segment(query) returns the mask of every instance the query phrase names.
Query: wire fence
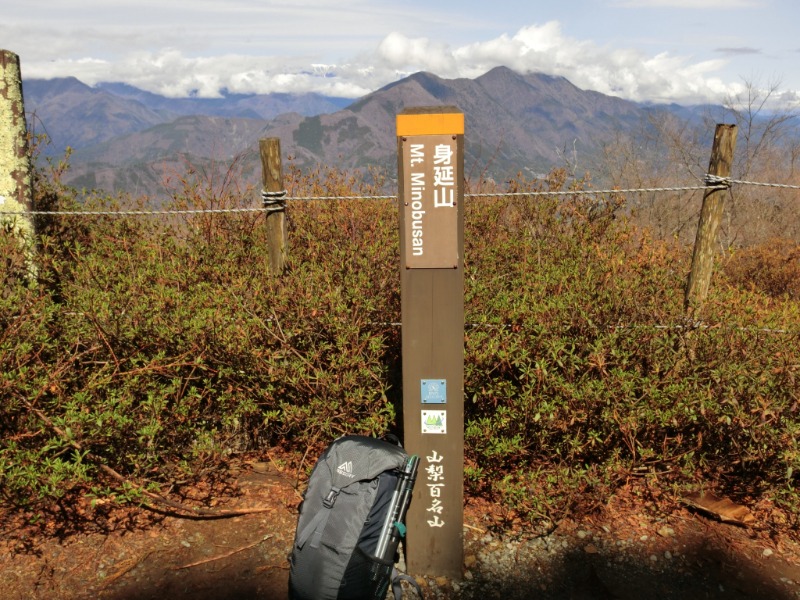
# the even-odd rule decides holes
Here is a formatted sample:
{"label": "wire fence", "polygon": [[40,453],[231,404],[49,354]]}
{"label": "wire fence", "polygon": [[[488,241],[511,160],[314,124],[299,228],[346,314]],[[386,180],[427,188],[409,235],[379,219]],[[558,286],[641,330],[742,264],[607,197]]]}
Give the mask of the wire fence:
{"label": "wire fence", "polygon": [[[284,211],[288,201],[398,200],[398,195],[333,195],[289,196],[286,190],[279,192],[262,192],[262,206],[252,207],[205,209],[164,209],[142,210],[91,210],[45,211],[38,210],[24,211],[0,211],[1,216],[115,216],[120,217],[172,215],[228,214],[245,213],[268,213]],[[707,174],[704,185],[630,188],[586,189],[547,191],[535,191],[467,193],[464,198],[475,199],[509,197],[543,197],[583,195],[588,196],[647,193],[666,193],[721,190],[730,189],[733,185],[765,187],[783,189],[800,190],[800,185],[747,181],[720,177]]]}
{"label": "wire fence", "polygon": [[[308,202],[314,201],[397,200],[398,195],[333,195],[289,196],[287,191],[271,192],[263,190],[261,194],[262,206],[254,207],[204,209],[120,210],[113,211],[101,210],[45,211],[0,211],[0,216],[105,216],[122,217],[219,214],[271,213],[284,211],[288,201]],[[630,188],[582,189],[547,191],[535,191],[466,193],[465,198],[479,199],[508,197],[517,198],[565,196],[592,196],[646,193],[705,192],[729,189],[734,185],[766,187],[781,189],[800,190],[800,186],[787,184],[758,182],[725,178],[707,174],[704,179],[704,185]],[[668,325],[662,324],[615,324],[607,325],[608,330],[643,329],[684,332],[709,330],[721,326],[698,322]],[[759,327],[747,327],[723,325],[727,330],[776,335],[800,335],[800,331]],[[465,323],[465,330],[486,328],[502,330],[517,327],[509,324]],[[395,328],[403,326],[401,321],[367,323],[366,326]]]}

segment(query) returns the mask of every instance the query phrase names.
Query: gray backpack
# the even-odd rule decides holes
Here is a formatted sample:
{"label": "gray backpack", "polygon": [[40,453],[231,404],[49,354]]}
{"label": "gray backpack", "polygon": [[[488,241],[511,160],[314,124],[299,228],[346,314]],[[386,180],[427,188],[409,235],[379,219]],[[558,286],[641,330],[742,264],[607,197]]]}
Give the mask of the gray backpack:
{"label": "gray backpack", "polygon": [[396,600],[401,597],[400,579],[407,579],[421,593],[415,581],[406,575],[399,575],[395,568],[398,546],[405,533],[405,516],[410,502],[418,465],[418,457],[409,455],[396,443],[363,436],[345,436],[334,441],[323,453],[312,471],[300,510],[293,549],[290,558],[289,596],[291,600],[384,600],[391,584]]}

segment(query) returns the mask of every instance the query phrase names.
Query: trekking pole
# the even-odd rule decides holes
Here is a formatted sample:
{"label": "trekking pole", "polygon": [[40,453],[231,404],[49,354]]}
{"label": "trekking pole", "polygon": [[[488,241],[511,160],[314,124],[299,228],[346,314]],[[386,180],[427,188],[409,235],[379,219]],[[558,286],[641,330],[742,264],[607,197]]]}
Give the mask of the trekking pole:
{"label": "trekking pole", "polygon": [[393,559],[384,555],[390,550],[394,550],[399,542],[399,538],[405,536],[405,528],[403,524],[410,502],[417,474],[419,460],[419,456],[413,455],[407,459],[405,467],[398,480],[391,500],[389,510],[378,541],[375,553],[376,557],[383,560],[389,560]]}

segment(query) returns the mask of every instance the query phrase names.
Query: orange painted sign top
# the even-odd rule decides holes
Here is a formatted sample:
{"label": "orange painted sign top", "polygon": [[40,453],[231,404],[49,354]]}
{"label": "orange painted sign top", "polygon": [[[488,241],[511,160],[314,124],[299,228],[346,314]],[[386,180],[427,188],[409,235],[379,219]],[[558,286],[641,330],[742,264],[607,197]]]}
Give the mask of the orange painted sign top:
{"label": "orange painted sign top", "polygon": [[396,116],[397,137],[424,135],[464,135],[464,113],[419,113],[417,114],[400,114]]}

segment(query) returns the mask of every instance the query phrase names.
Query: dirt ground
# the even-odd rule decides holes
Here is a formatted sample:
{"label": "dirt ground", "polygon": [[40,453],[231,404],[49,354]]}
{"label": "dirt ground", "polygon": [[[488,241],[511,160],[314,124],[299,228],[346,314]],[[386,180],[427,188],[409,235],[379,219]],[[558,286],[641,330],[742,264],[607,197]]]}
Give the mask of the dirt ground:
{"label": "dirt ground", "polygon": [[[800,545],[787,537],[758,528],[726,524],[682,507],[661,518],[636,507],[634,502],[610,502],[603,510],[581,522],[565,520],[544,538],[517,531],[505,535],[496,529],[490,505],[468,501],[465,519],[464,579],[456,582],[434,577],[419,577],[427,598],[562,598],[566,600],[642,599],[743,599],[786,600],[800,598]],[[258,508],[260,512],[224,519],[187,519],[155,514],[141,509],[113,510],[85,507],[86,522],[74,531],[59,525],[31,525],[10,514],[0,514],[5,523],[0,538],[0,598],[29,600],[133,600],[156,599],[182,600],[287,599],[288,563],[299,501],[294,479],[278,471],[272,463],[242,463],[229,497],[220,497],[217,503],[228,508]]]}

